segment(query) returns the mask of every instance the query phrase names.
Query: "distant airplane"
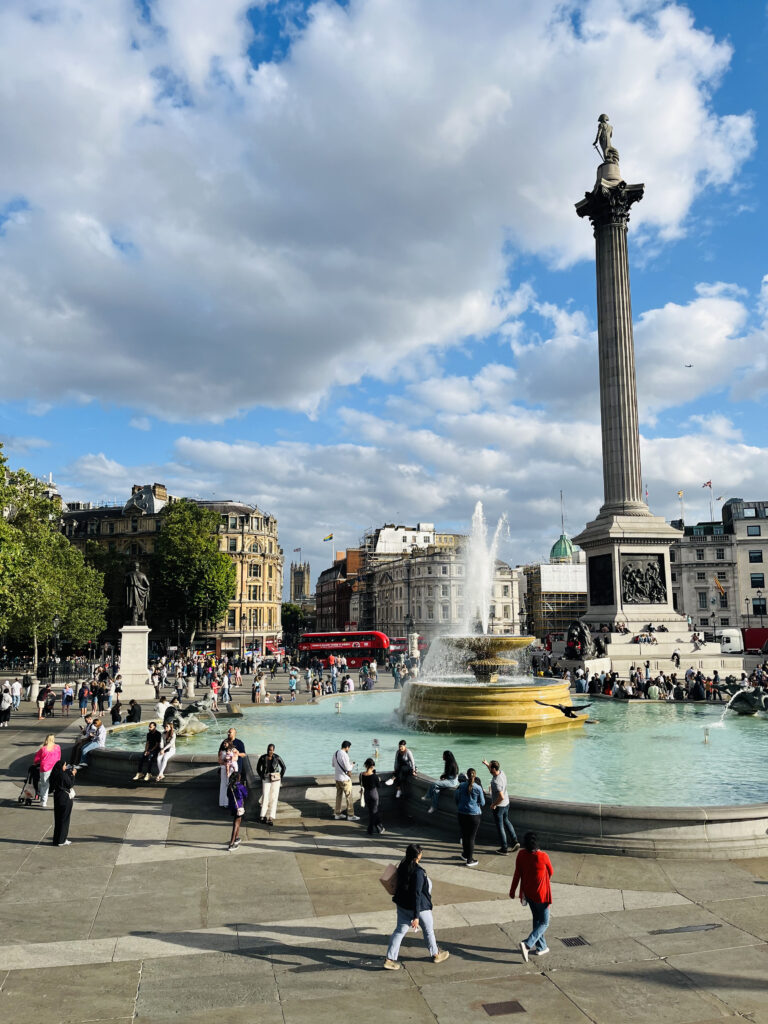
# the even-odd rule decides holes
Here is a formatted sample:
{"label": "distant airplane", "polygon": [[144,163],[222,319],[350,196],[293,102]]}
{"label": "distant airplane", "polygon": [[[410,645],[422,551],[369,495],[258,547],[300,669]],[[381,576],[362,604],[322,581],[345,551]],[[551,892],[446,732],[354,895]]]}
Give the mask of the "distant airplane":
{"label": "distant airplane", "polygon": [[693,364],[684,364],[685,368],[692,368],[693,366]]}

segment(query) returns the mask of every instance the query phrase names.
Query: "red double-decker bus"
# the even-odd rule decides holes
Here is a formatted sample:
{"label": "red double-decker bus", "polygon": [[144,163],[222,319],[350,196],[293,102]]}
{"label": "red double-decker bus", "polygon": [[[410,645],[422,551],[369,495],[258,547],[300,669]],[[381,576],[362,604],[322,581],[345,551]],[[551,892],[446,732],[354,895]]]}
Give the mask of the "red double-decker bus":
{"label": "red double-decker bus", "polygon": [[389,639],[385,634],[375,631],[352,631],[329,633],[307,633],[300,635],[298,649],[303,661],[306,659],[319,658],[326,668],[330,654],[337,656],[343,655],[346,659],[348,668],[359,668],[366,662],[375,661],[380,664],[388,654],[390,644]]}

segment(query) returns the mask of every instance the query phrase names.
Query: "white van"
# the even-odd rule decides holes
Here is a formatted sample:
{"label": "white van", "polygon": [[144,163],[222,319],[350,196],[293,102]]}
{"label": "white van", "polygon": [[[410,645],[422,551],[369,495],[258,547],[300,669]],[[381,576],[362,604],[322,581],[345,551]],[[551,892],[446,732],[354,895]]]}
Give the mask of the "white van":
{"label": "white van", "polygon": [[745,649],[741,630],[734,628],[725,628],[716,630],[716,637],[721,646],[721,652],[724,654],[732,654],[743,653]]}

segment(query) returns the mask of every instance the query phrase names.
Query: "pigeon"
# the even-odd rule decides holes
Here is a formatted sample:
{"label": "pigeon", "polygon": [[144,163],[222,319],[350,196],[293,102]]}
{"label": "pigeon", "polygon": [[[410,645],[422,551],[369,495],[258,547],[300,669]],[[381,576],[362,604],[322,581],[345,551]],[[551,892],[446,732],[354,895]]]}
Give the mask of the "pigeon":
{"label": "pigeon", "polygon": [[534,700],[537,704],[559,710],[565,715],[565,717],[573,719],[578,717],[577,712],[592,705],[592,702],[582,704],[575,707],[556,704],[550,704],[538,700]]}

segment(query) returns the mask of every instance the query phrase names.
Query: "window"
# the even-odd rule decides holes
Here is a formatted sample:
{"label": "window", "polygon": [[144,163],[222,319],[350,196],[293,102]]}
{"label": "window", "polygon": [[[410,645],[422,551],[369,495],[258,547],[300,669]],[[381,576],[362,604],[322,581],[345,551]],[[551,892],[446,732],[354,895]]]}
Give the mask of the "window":
{"label": "window", "polygon": [[709,621],[707,617],[701,617],[699,621],[699,624],[704,627],[706,627],[709,625]]}
{"label": "window", "polygon": [[728,597],[727,593],[719,595],[719,604],[722,609],[728,608]]}
{"label": "window", "polygon": [[672,572],[671,575],[671,580],[673,583],[677,581],[677,576],[676,572]]}
{"label": "window", "polygon": [[428,575],[432,575],[433,573],[433,566],[431,565],[430,564],[427,568],[427,573]]}
{"label": "window", "polygon": [[756,518],[757,510],[753,507],[743,507],[743,518]]}
{"label": "window", "polygon": [[434,619],[434,606],[430,604],[427,607],[427,617],[430,621]]}
{"label": "window", "polygon": [[98,525],[96,521],[88,521],[88,534],[93,535],[97,534],[97,525]]}
{"label": "window", "polygon": [[721,581],[725,581],[727,578],[727,573],[724,571],[718,571],[716,575],[717,575],[717,579]]}
{"label": "window", "polygon": [[237,537],[233,537],[228,539],[228,548],[229,552],[237,552]]}
{"label": "window", "polygon": [[417,604],[415,612],[415,618],[417,619],[421,619],[421,606]]}
{"label": "window", "polygon": [[268,593],[268,600],[271,601],[273,600],[273,587],[269,584],[267,589]]}
{"label": "window", "polygon": [[441,596],[444,597],[449,597],[449,586],[447,585],[441,585]]}
{"label": "window", "polygon": [[268,567],[268,577],[269,579],[273,579],[273,566],[270,564]]}
{"label": "window", "polygon": [[749,554],[749,562],[754,564],[763,562],[763,550],[750,550],[748,554]]}
{"label": "window", "polygon": [[704,572],[697,572],[696,575],[697,580],[705,580],[706,577]]}
{"label": "window", "polygon": [[227,622],[227,628],[231,630],[236,628],[236,612],[233,608],[228,611]]}
{"label": "window", "polygon": [[730,618],[726,617],[720,619],[720,625],[723,626],[729,626],[729,619]]}
{"label": "window", "polygon": [[135,533],[136,532],[138,532],[138,519],[134,518],[131,521],[131,531]]}
{"label": "window", "polygon": [[115,532],[115,524],[111,521],[108,525],[108,531],[106,531],[110,534],[114,534]]}
{"label": "window", "polygon": [[761,536],[761,525],[747,525],[747,536]]}
{"label": "window", "polygon": [[725,559],[725,552],[724,548],[716,548],[716,559],[721,560]]}
{"label": "window", "polygon": [[675,550],[671,549],[669,555],[671,563],[676,561],[676,554]]}
{"label": "window", "polygon": [[713,529],[713,534],[717,536],[722,536],[724,533],[724,529],[722,525],[715,525]]}
{"label": "window", "polygon": [[464,574],[464,568],[461,564],[456,567],[456,575],[459,576],[463,576]]}
{"label": "window", "polygon": [[446,565],[442,565],[441,568],[441,574],[444,575],[448,575],[448,566]]}
{"label": "window", "polygon": [[406,535],[403,535],[402,540],[403,543],[407,543],[408,538],[407,537]]}
{"label": "window", "polygon": [[502,590],[502,596],[506,598],[510,597],[510,588],[508,584],[507,585],[503,585]]}
{"label": "window", "polygon": [[450,616],[450,606],[444,603],[441,607],[441,619],[444,621],[448,621]]}
{"label": "window", "polygon": [[251,585],[248,589],[249,600],[257,601],[261,600],[262,591],[260,586],[256,585]]}
{"label": "window", "polygon": [[260,578],[261,576],[261,565],[254,562],[250,562],[249,572],[250,576]]}
{"label": "window", "polygon": [[753,588],[761,588],[765,586],[764,579],[764,573],[750,573],[750,586]]}
{"label": "window", "polygon": [[766,600],[765,596],[760,598],[753,598],[752,600],[753,614],[757,616],[766,616]]}
{"label": "window", "polygon": [[427,585],[427,595],[432,597],[433,593],[433,588],[430,584],[428,587]]}
{"label": "window", "polygon": [[504,605],[503,610],[503,617],[508,620],[511,619],[511,607],[508,605]]}
{"label": "window", "polygon": [[696,549],[696,559],[699,560],[704,560],[704,549],[700,548]]}
{"label": "window", "polygon": [[706,592],[698,592],[698,605],[699,609],[707,609],[707,596]]}
{"label": "window", "polygon": [[463,585],[458,585],[456,589],[457,595],[458,596],[462,598],[464,594],[464,590]]}
{"label": "window", "polygon": [[228,516],[228,525],[229,529],[237,529],[237,517],[232,515]]}
{"label": "window", "polygon": [[423,544],[428,544],[429,542],[429,537],[428,535],[424,535],[423,534],[422,539]]}
{"label": "window", "polygon": [[673,602],[673,608],[676,612],[678,609],[678,596],[677,592],[673,592],[672,598]]}

